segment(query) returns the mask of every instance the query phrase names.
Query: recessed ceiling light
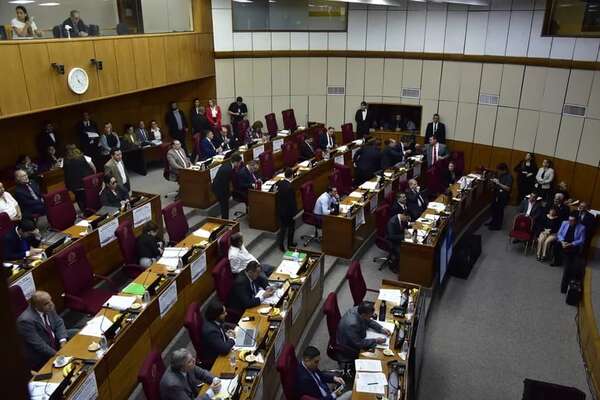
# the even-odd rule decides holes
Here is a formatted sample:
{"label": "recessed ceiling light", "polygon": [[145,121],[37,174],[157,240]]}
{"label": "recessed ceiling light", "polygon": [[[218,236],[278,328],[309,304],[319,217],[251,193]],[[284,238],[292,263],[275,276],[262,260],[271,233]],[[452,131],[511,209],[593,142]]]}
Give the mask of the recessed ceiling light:
{"label": "recessed ceiling light", "polygon": [[61,4],[57,2],[46,2],[44,3],[40,3],[39,6],[57,6]]}
{"label": "recessed ceiling light", "polygon": [[9,3],[14,4],[28,4],[36,2],[33,0],[11,0],[13,1],[9,1]]}

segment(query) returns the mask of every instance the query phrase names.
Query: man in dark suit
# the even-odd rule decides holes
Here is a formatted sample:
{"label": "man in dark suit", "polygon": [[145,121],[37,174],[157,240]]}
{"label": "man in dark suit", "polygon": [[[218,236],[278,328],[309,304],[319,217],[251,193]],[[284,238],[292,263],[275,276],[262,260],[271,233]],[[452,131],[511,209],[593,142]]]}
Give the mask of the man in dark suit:
{"label": "man in dark suit", "polygon": [[388,222],[386,228],[386,239],[390,242],[391,246],[391,254],[393,255],[392,266],[392,270],[397,269],[399,257],[400,257],[400,248],[401,244],[404,240],[405,235],[405,231],[408,226],[407,222],[408,218],[406,214],[402,213],[399,213],[392,216]]}
{"label": "man in dark suit", "polygon": [[518,212],[532,219],[534,223],[539,222],[539,220],[544,214],[544,210],[542,205],[541,200],[535,193],[531,193],[522,200],[520,204]]}
{"label": "man in dark suit", "polygon": [[425,151],[427,162],[428,169],[430,168],[439,161],[448,157],[449,155],[446,145],[439,143],[436,136],[432,136],[429,140],[429,144],[425,145]]}
{"label": "man in dark suit", "polygon": [[61,317],[56,313],[54,304],[51,297],[47,292],[41,291],[37,291],[32,295],[29,307],[17,318],[17,327],[24,344],[25,355],[31,369],[37,371],[68,341],[69,334]]}
{"label": "man in dark suit", "polygon": [[314,158],[315,154],[313,145],[312,141],[313,141],[312,137],[307,136],[304,141],[300,144],[300,156],[301,160],[308,160]]}
{"label": "man in dark suit", "polygon": [[143,230],[141,235],[136,240],[136,245],[137,255],[139,259],[139,264],[144,267],[150,267],[155,261],[159,259],[163,252],[163,241],[158,226],[152,220],[143,225]]}
{"label": "man in dark suit", "polygon": [[230,150],[234,148],[233,138],[229,132],[227,126],[221,126],[219,133],[211,140],[219,152],[224,152]]}
{"label": "man in dark suit", "polygon": [[150,144],[149,142],[152,140],[151,136],[149,132],[145,127],[145,123],[142,119],[138,122],[138,126],[135,130],[135,136],[139,144],[142,146]]}
{"label": "man in dark suit", "polygon": [[100,134],[97,125],[95,121],[91,120],[89,112],[83,112],[82,119],[77,125],[77,129],[79,136],[80,140],[81,148],[85,154],[92,156],[96,155],[98,151],[99,142]]}
{"label": "man in dark suit", "polygon": [[384,142],[384,148],[381,153],[381,169],[386,169],[392,167],[397,163],[403,160],[403,152],[394,139],[385,139]]}
{"label": "man in dark suit", "polygon": [[[273,288],[267,286],[267,282],[260,278],[261,274],[261,268],[259,263],[255,261],[250,261],[246,266],[245,270],[237,275],[234,280],[233,286],[231,290],[228,304],[230,308],[242,312],[247,309],[260,305],[265,299],[272,296],[274,292]],[[261,289],[265,290],[259,294]]]}
{"label": "man in dark suit", "polygon": [[363,146],[355,153],[353,161],[356,166],[356,184],[359,185],[373,177],[376,171],[380,169],[380,165],[381,153],[379,148],[380,144],[376,139],[375,141],[368,143]]}
{"label": "man in dark suit", "polygon": [[[347,391],[343,394],[345,382],[342,378],[332,374],[322,372],[319,368],[320,358],[320,352],[316,347],[308,346],[304,351],[302,355],[302,361],[299,362],[296,374],[296,393],[298,397],[307,396],[321,400],[344,400],[352,398],[352,391]],[[334,391],[330,390],[329,384],[336,384],[340,386]]]}
{"label": "man in dark suit", "polygon": [[193,400],[198,399],[198,388],[202,383],[209,384],[210,387],[205,395],[199,398],[199,400],[208,400],[214,398],[215,394],[221,390],[221,382],[208,371],[197,366],[195,357],[185,347],[174,351],[171,355],[171,365],[165,372],[160,381],[160,400]]}
{"label": "man in dark suit", "polygon": [[373,303],[367,302],[363,302],[358,305],[348,310],[340,320],[337,331],[337,343],[355,352],[356,355],[363,350],[372,348],[378,344],[384,344],[386,340],[382,338],[372,339],[367,339],[366,334],[368,329],[390,336],[391,332],[384,328],[373,319],[374,309]]}
{"label": "man in dark suit", "polygon": [[46,121],[38,139],[38,150],[41,157],[44,157],[47,153],[47,149],[51,146],[58,150],[59,146],[58,136],[51,122]]}
{"label": "man in dark suit", "polygon": [[420,188],[416,180],[412,178],[409,182],[409,187],[406,193],[407,199],[407,205],[410,216],[412,220],[418,219],[427,207],[427,195]]}
{"label": "man in dark suit", "polygon": [[406,215],[408,216],[409,215],[407,202],[407,198],[406,193],[402,192],[398,192],[396,195],[396,201],[391,205],[390,214],[391,216],[396,215],[401,213]]}
{"label": "man in dark suit", "polygon": [[578,209],[578,217],[579,223],[586,227],[586,234],[588,238],[592,237],[595,230],[596,224],[596,220],[593,214],[589,212],[589,207],[588,203],[584,202],[580,202]]}
{"label": "man in dark suit", "polygon": [[15,173],[15,179],[16,185],[14,191],[14,196],[20,206],[22,214],[24,218],[31,219],[35,215],[45,215],[46,211],[43,199],[38,185],[35,181],[31,181],[25,171],[21,170],[17,170]]}
{"label": "man in dark suit", "polygon": [[87,37],[89,33],[90,26],[85,24],[81,18],[79,10],[72,10],[68,18],[62,23],[61,27],[63,32],[67,31],[66,27],[69,26],[71,27],[70,32],[70,37]]}
{"label": "man in dark suit", "polygon": [[553,198],[553,202],[548,208],[552,207],[556,209],[559,217],[561,221],[566,221],[569,217],[570,213],[570,209],[569,208],[565,203],[565,199],[563,194],[561,193],[556,193]]}
{"label": "man in dark suit", "polygon": [[584,226],[579,223],[576,212],[573,212],[567,221],[563,221],[557,235],[557,239],[553,244],[554,261],[551,264],[551,266],[561,266],[564,256],[567,260],[566,266],[564,270],[561,285],[561,293],[566,293],[567,287],[569,283],[572,279],[581,279],[580,265],[576,262],[580,255],[585,242],[586,234],[586,230]]}
{"label": "man in dark suit", "polygon": [[425,143],[429,143],[429,138],[432,136],[437,136],[439,143],[445,144],[446,140],[446,136],[445,125],[439,121],[439,114],[435,113],[433,116],[432,122],[428,123],[425,134]]}
{"label": "man in dark suit", "polygon": [[187,121],[186,120],[185,115],[182,110],[179,109],[176,102],[171,102],[170,107],[171,107],[170,111],[166,113],[166,122],[170,132],[172,138],[180,141],[187,154],[186,141],[186,136],[188,129]]}
{"label": "man in dark suit", "polygon": [[250,161],[237,172],[237,176],[238,184],[240,190],[247,195],[249,189],[256,189],[261,180],[257,173],[259,168],[258,164],[255,160]]}
{"label": "man in dark suit", "polygon": [[334,129],[333,127],[329,127],[326,132],[325,130],[321,131],[320,135],[319,136],[319,147],[324,151],[329,151],[334,148],[336,147]]}
{"label": "man in dark suit", "polygon": [[129,197],[129,192],[123,187],[118,185],[116,178],[110,174],[107,174],[103,176],[104,186],[100,193],[100,197],[101,205],[103,206],[120,208],[126,205],[128,201]]}
{"label": "man in dark suit", "polygon": [[236,153],[232,155],[230,162],[225,161],[220,167],[212,181],[211,188],[220,205],[221,217],[223,219],[229,219],[229,199],[231,195],[230,185],[232,178],[234,169],[237,169],[242,160],[240,154]]}
{"label": "man in dark suit", "polygon": [[277,211],[280,227],[278,235],[278,239],[279,249],[285,253],[284,239],[287,231],[287,247],[295,247],[298,245],[294,241],[295,223],[294,218],[297,212],[297,208],[295,192],[292,186],[293,172],[292,168],[286,168],[283,179],[277,182],[277,188],[276,199]]}
{"label": "man in dark suit", "polygon": [[355,117],[357,138],[362,138],[368,136],[371,125],[373,119],[371,113],[368,109],[367,103],[363,100],[360,105],[360,109],[356,111]]}
{"label": "man in dark suit", "polygon": [[206,136],[202,139],[200,143],[200,147],[203,159],[207,159],[213,157],[218,154],[218,150],[213,141],[214,135],[213,131],[207,131]]}
{"label": "man in dark suit", "polygon": [[207,306],[205,312],[205,320],[203,325],[201,334],[204,351],[203,358],[209,361],[211,365],[217,357],[223,355],[227,355],[231,350],[235,344],[235,338],[234,325],[225,322],[227,315],[226,307],[217,299],[213,299]]}
{"label": "man in dark suit", "polygon": [[2,239],[2,255],[5,260],[20,260],[26,257],[36,255],[43,253],[43,249],[39,248],[41,236],[39,231],[32,220],[24,219],[23,218],[15,228],[8,231]]}
{"label": "man in dark suit", "polygon": [[205,115],[205,108],[201,104],[200,99],[194,99],[194,104],[191,110],[191,122],[193,131],[192,134],[200,133],[204,137],[207,131],[212,130],[209,122]]}

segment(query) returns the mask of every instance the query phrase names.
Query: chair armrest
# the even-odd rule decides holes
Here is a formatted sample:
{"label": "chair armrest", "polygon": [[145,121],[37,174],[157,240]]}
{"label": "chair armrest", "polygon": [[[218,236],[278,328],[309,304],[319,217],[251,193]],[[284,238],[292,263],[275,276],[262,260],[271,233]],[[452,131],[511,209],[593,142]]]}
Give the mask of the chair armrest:
{"label": "chair armrest", "polygon": [[112,288],[110,289],[116,290],[118,286],[113,282],[111,278],[101,275],[97,274],[93,274],[93,277],[101,280],[108,283],[108,285]]}
{"label": "chair armrest", "polygon": [[369,292],[379,293],[379,290],[376,290],[368,288],[366,290]]}
{"label": "chair armrest", "polygon": [[81,308],[84,308],[86,305],[80,297],[71,295],[64,293],[63,294],[64,298],[77,303],[79,304]]}

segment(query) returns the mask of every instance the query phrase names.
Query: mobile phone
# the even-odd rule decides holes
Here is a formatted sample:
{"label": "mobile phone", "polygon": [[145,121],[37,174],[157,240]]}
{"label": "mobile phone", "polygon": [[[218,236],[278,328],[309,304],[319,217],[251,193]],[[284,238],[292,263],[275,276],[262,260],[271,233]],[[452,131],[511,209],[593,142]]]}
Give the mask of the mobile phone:
{"label": "mobile phone", "polygon": [[247,322],[256,320],[254,316],[246,316],[248,317],[244,317],[240,320],[243,322]]}
{"label": "mobile phone", "polygon": [[48,379],[52,377],[53,374],[51,373],[41,373],[43,374],[38,374],[33,377],[32,380],[35,381],[43,381]]}

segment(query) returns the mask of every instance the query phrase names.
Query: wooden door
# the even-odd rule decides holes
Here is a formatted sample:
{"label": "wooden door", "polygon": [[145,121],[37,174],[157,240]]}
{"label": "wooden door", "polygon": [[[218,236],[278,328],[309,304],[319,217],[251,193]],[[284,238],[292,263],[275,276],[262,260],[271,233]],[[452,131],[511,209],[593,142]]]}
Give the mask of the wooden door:
{"label": "wooden door", "polygon": [[102,70],[97,71],[99,86],[100,96],[110,96],[119,92],[118,70],[113,40],[94,40],[95,57],[97,60],[102,62]]}
{"label": "wooden door", "polygon": [[30,108],[32,111],[39,110],[55,106],[57,103],[55,96],[53,82],[56,78],[56,72],[52,69],[47,47],[45,43],[25,43],[19,45],[21,56],[22,64],[29,100]]}

